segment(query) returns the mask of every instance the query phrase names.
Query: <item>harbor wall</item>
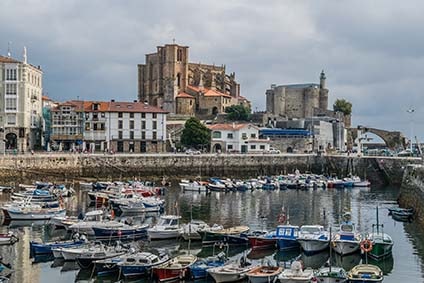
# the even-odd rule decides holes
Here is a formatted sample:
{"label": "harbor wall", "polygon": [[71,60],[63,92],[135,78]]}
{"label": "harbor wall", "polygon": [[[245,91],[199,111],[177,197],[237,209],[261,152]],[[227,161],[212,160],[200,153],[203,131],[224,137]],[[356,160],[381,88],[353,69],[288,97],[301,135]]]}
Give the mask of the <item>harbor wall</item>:
{"label": "harbor wall", "polygon": [[410,165],[405,168],[405,170],[398,200],[400,207],[408,208],[410,207],[414,208],[415,212],[414,218],[420,223],[424,225],[424,206],[423,208],[424,200],[424,166],[420,165]]}
{"label": "harbor wall", "polygon": [[256,155],[242,154],[224,155],[208,154],[196,155],[174,154],[149,154],[97,155],[73,154],[41,154],[37,155],[7,156],[0,157],[0,185],[25,180],[113,180],[134,178],[159,180],[163,177],[174,180],[182,178],[208,177],[212,176],[245,178],[263,175],[285,174],[292,173],[297,169],[301,172],[309,172],[328,175],[346,176],[350,174],[354,174],[380,184],[391,183],[397,185],[401,184],[404,169],[410,162],[422,162],[409,158],[378,158],[368,157],[300,155]]}

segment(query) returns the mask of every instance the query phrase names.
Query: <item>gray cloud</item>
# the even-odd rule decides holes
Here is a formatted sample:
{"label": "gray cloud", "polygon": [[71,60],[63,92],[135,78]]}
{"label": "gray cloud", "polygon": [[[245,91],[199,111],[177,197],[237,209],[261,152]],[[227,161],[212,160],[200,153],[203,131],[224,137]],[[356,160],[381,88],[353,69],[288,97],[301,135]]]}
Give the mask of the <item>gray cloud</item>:
{"label": "gray cloud", "polygon": [[27,46],[30,63],[42,66],[44,73],[44,90],[54,99],[62,100],[78,98],[93,99],[119,99],[132,100],[136,98],[137,84],[137,63],[144,63],[144,54],[155,52],[156,46],[171,43],[174,37],[177,43],[190,46],[190,60],[196,62],[226,64],[228,72],[235,72],[242,88],[242,94],[252,101],[255,109],[262,110],[265,104],[265,91],[271,83],[282,84],[308,82],[317,82],[321,68],[326,70],[331,104],[338,98],[345,98],[353,103],[354,124],[362,124],[392,130],[400,130],[410,136],[410,115],[405,111],[412,106],[417,110],[413,113],[414,131],[422,141],[424,134],[421,78],[424,73],[424,41],[421,36],[423,2],[417,0],[399,5],[398,1],[387,0],[375,1],[304,1],[300,0],[284,1],[198,1],[192,0],[170,1],[100,1],[71,1],[35,0],[21,1],[5,0],[0,2],[0,31],[3,40],[0,44],[0,53],[7,54],[7,41],[12,41],[13,56],[20,59],[23,46]]}

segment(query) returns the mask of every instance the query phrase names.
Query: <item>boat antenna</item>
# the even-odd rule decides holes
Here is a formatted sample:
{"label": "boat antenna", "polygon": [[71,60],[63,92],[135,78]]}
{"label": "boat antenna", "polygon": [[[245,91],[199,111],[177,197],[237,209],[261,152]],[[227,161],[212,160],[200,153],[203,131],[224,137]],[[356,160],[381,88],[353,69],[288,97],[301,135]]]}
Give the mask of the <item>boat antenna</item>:
{"label": "boat antenna", "polygon": [[330,247],[329,258],[329,272],[331,273],[332,257],[332,249],[331,245],[332,241],[331,242],[332,238],[332,227],[330,222],[329,224],[329,243]]}

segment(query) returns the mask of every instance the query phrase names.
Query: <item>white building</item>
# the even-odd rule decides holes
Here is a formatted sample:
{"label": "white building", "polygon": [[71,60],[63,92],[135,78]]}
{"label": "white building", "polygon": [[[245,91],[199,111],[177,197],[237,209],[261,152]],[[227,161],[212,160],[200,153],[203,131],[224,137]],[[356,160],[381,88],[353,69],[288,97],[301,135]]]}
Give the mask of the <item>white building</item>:
{"label": "white building", "polygon": [[167,112],[159,108],[144,103],[136,102],[116,102],[113,100],[109,102],[97,101],[70,101],[59,105],[56,109],[52,111],[52,138],[63,150],[76,149],[91,152],[107,151],[120,152],[162,152],[166,151],[166,118]]}
{"label": "white building", "polygon": [[0,56],[0,123],[4,136],[1,140],[6,140],[1,144],[0,151],[6,150],[24,152],[41,146],[42,108],[42,85],[43,73],[39,66],[35,67],[27,63],[27,57],[26,50],[24,47],[23,58],[23,62],[19,61],[10,57],[9,53],[7,57]]}
{"label": "white building", "polygon": [[247,123],[241,124],[230,123],[228,124],[218,124],[208,125],[208,128],[212,131],[211,136],[212,136],[211,147],[213,152],[234,152],[243,153],[252,152],[250,153],[259,152],[265,152],[270,150],[270,143],[268,139],[259,139],[259,128],[251,124]]}

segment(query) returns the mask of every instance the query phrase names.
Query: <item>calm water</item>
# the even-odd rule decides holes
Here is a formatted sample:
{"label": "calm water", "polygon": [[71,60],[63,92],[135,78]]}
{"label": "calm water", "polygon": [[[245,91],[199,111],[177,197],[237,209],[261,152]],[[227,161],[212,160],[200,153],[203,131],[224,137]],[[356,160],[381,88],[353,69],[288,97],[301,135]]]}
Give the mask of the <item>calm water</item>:
{"label": "calm water", "polygon": [[[289,211],[291,224],[321,224],[327,226],[332,223],[336,226],[344,211],[350,211],[359,231],[364,232],[371,231],[371,226],[376,220],[375,208],[378,202],[380,210],[380,222],[384,224],[385,232],[391,235],[395,243],[393,250],[393,257],[377,263],[386,274],[384,282],[423,282],[422,260],[424,255],[424,233],[413,223],[394,222],[387,214],[387,208],[395,205],[399,189],[387,187],[385,188],[302,191],[289,190],[285,191],[265,191],[218,193],[213,192],[209,195],[189,192],[183,193],[177,188],[170,188],[164,197],[167,204],[165,213],[180,213],[185,221],[189,221],[191,212],[194,219],[201,219],[211,224],[218,223],[226,227],[236,225],[248,225],[253,229],[273,229],[277,224],[277,218],[283,206]],[[80,271],[74,263],[57,261],[35,262],[29,256],[29,241],[57,239],[64,236],[63,230],[56,230],[44,223],[25,223],[13,222],[0,227],[0,233],[8,229],[18,231],[21,240],[13,246],[0,246],[0,252],[4,262],[10,262],[15,270],[12,282],[26,283],[45,282],[116,282],[117,278],[94,278],[90,271]],[[271,251],[251,252],[243,247],[230,247],[229,254],[234,260],[246,254],[251,261],[256,262],[286,264],[297,257],[301,257],[305,265],[314,268],[320,267],[329,257],[328,251],[309,257],[296,252],[284,253]],[[79,212],[94,209],[88,206],[86,194],[80,190],[77,195],[67,200],[67,205],[70,213],[77,216]],[[167,247],[173,253],[187,251],[189,245],[185,242],[169,241],[161,241],[150,244],[154,247]],[[334,263],[348,269],[361,262],[360,254],[342,257],[337,256],[333,258]],[[190,251],[201,257],[210,255],[214,252],[212,248],[202,248],[199,243],[191,243]],[[157,218],[156,214],[140,220],[153,224]],[[0,202],[8,201],[9,195],[0,195]],[[146,279],[132,282],[150,282]]]}

